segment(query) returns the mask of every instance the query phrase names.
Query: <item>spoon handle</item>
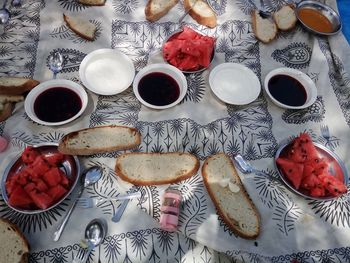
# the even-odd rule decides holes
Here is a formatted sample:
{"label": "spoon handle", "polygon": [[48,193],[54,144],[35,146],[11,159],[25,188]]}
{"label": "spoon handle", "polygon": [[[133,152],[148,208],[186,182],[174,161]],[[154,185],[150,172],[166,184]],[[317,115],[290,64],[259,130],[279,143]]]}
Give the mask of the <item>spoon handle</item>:
{"label": "spoon handle", "polygon": [[74,200],[73,203],[70,208],[68,212],[64,218],[63,219],[60,225],[59,225],[54,233],[54,237],[53,239],[54,241],[58,241],[67,223],[70,216],[76,205],[78,198],[80,198],[83,192],[83,187],[81,187],[81,188],[78,195]]}

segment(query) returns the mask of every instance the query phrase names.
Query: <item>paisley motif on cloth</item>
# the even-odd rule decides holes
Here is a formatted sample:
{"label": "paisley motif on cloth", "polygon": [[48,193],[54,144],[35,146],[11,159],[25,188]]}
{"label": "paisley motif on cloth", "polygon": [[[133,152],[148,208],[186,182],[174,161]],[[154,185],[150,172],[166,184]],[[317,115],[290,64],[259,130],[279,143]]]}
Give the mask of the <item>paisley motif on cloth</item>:
{"label": "paisley motif on cloth", "polygon": [[298,69],[305,68],[309,65],[311,58],[312,52],[311,48],[304,43],[292,43],[285,48],[280,50],[279,49],[275,50],[272,54],[272,58],[288,67]]}

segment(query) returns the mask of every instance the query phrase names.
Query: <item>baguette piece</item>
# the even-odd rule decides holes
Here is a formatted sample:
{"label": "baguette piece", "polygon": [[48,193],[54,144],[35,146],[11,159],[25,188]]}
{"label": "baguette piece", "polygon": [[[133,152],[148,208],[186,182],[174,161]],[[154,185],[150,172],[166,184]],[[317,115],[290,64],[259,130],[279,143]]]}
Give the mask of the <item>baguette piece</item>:
{"label": "baguette piece", "polygon": [[191,17],[200,24],[206,26],[210,28],[212,28],[216,27],[217,23],[217,18],[215,13],[209,5],[205,1],[201,0],[184,0],[184,6],[186,11],[188,11]]}
{"label": "baguette piece", "polygon": [[219,153],[206,159],[202,167],[202,176],[208,192],[219,214],[224,221],[230,228],[235,233],[243,238],[252,239],[256,238],[260,232],[260,215],[254,204],[251,200],[243,185],[237,172],[229,156],[223,153]]}
{"label": "baguette piece", "polygon": [[151,22],[157,21],[158,20],[162,17],[166,15],[179,1],[180,0],[148,0],[145,10],[146,19]]}
{"label": "baguette piece", "polygon": [[40,82],[36,80],[22,77],[0,77],[0,95],[21,95],[24,93],[29,91],[39,84]]}
{"label": "baguette piece", "polygon": [[252,12],[252,23],[253,31],[257,39],[258,39],[264,43],[266,43],[266,44],[270,42],[276,37],[277,33],[277,27],[274,21],[271,20],[267,18],[267,19],[262,18],[259,13],[257,9]]}
{"label": "baguette piece", "polygon": [[96,27],[95,25],[87,20],[83,19],[79,17],[74,17],[63,14],[63,16],[64,20],[69,28],[78,35],[83,38],[90,41],[93,41],[95,37]]}
{"label": "baguette piece", "polygon": [[1,218],[0,221],[0,240],[1,262],[26,263],[28,262],[29,245],[26,239],[23,235],[19,228],[14,224],[9,221],[9,220]]}
{"label": "baguette piece", "polygon": [[173,153],[129,153],[118,156],[116,160],[115,171],[118,176],[124,180],[133,184],[145,186],[148,185],[157,185],[175,183],[188,178],[196,174],[199,168],[199,160],[194,155],[187,153],[171,152]]}
{"label": "baguette piece", "polygon": [[106,0],[78,0],[78,3],[85,5],[94,6],[102,6],[104,5]]}
{"label": "baguette piece", "polygon": [[129,127],[123,126],[111,125],[109,126],[101,126],[92,128],[88,128],[76,131],[68,134],[63,137],[60,141],[58,146],[58,150],[63,154],[78,155],[89,155],[120,150],[133,149],[141,143],[141,136],[137,129]]}
{"label": "baguette piece", "polygon": [[293,29],[295,27],[297,20],[297,16],[296,18],[295,12],[293,7],[289,5],[284,5],[283,7],[273,14],[273,18],[279,30],[286,31]]}

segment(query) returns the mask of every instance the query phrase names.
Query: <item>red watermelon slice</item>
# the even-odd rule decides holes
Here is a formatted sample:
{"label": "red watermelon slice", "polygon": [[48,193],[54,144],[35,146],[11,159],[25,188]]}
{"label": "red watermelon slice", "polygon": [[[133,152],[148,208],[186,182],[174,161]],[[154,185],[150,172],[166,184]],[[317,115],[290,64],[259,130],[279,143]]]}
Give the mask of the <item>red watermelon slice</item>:
{"label": "red watermelon slice", "polygon": [[300,163],[297,163],[291,160],[283,158],[278,158],[276,161],[279,166],[283,172],[283,173],[293,185],[296,189],[299,189],[302,180],[304,165]]}

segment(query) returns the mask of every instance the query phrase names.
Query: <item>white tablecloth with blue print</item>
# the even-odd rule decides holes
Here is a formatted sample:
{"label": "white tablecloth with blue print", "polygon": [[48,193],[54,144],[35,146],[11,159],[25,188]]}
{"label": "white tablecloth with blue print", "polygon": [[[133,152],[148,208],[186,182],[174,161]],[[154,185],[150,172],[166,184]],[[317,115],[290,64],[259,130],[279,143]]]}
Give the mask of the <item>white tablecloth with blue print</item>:
{"label": "white tablecloth with blue print", "polygon": [[[0,134],[10,138],[10,146],[0,157],[2,170],[12,158],[28,145],[46,142],[57,142],[64,134],[82,128],[113,124],[125,125],[138,128],[142,135],[142,144],[134,151],[147,152],[191,152],[202,161],[212,154],[224,152],[231,156],[240,153],[255,166],[274,177],[278,176],[273,163],[274,155],[280,142],[306,131],[319,143],[333,147],[349,170],[350,126],[349,88],[350,49],[342,34],[326,38],[311,34],[298,25],[290,32],[280,32],[272,43],[265,45],[255,40],[249,14],[255,6],[254,0],[207,0],[218,15],[218,27],[211,29],[201,26],[188,16],[182,23],[217,38],[215,59],[209,69],[200,73],[186,75],[189,89],[182,103],[170,109],[159,111],[146,108],[139,103],[130,88],[116,96],[98,96],[88,91],[89,105],[83,115],[72,123],[59,127],[42,126],[31,121],[25,113],[23,103],[17,103],[13,116],[0,124]],[[105,168],[103,178],[84,192],[84,196],[115,196],[130,190],[142,192],[142,197],[129,203],[120,223],[115,224],[109,219],[121,202],[106,202],[93,209],[76,209],[58,243],[52,241],[53,232],[66,213],[76,192],[60,205],[45,213],[25,216],[12,210],[0,199],[0,216],[9,219],[22,229],[31,246],[30,262],[69,262],[85,251],[79,246],[86,225],[92,218],[101,217],[107,219],[109,230],[103,244],[90,255],[89,262],[193,262],[289,262],[295,260],[302,262],[348,262],[350,257],[350,216],[348,195],[331,201],[316,201],[303,198],[292,193],[283,184],[263,176],[240,174],[242,181],[261,215],[261,234],[256,240],[245,240],[235,235],[217,214],[203,184],[200,173],[176,185],[183,195],[184,201],[182,205],[178,232],[171,233],[160,230],[159,225],[161,195],[167,186],[135,187],[116,177],[113,170],[116,156],[124,152],[114,152],[79,158],[83,168],[97,163]],[[58,78],[69,79],[81,84],[78,73],[80,62],[89,52],[102,48],[118,49],[132,58],[137,71],[150,63],[161,61],[160,51],[164,38],[181,26],[176,22],[184,11],[181,0],[165,17],[154,23],[145,21],[144,8],[146,1],[136,0],[107,0],[105,6],[89,7],[78,4],[76,0],[24,0],[21,7],[9,6],[12,20],[0,30],[0,75],[33,77],[41,82],[53,77],[48,67],[48,56],[57,50],[63,53],[66,62]],[[281,109],[273,104],[263,91],[253,103],[243,106],[228,105],[216,98],[207,83],[210,69],[223,62],[240,63],[252,69],[262,82],[270,70],[280,67],[295,68],[308,74],[318,87],[317,101],[308,108],[298,111]],[[98,26],[94,42],[85,41],[68,29],[63,20],[62,13],[83,17]],[[265,6],[270,12],[291,1],[285,0],[265,0]],[[320,124],[328,124],[332,137],[326,141],[320,134]],[[336,8],[336,0],[326,0],[328,4]]]}

